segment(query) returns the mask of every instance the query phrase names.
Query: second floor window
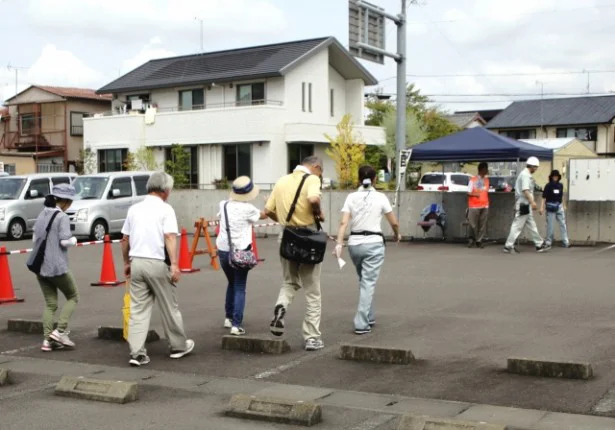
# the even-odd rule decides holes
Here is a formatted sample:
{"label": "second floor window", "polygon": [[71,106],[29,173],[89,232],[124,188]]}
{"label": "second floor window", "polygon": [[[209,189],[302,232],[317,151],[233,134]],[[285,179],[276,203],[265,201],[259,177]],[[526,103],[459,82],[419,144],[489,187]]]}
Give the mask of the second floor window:
{"label": "second floor window", "polygon": [[83,136],[83,120],[84,114],[79,112],[70,112],[70,136]]}
{"label": "second floor window", "polygon": [[237,105],[248,105],[265,104],[265,83],[253,83],[251,84],[242,84],[237,86]]}
{"label": "second floor window", "polygon": [[579,127],[575,128],[556,128],[556,138],[576,138],[582,141],[597,141],[597,127]]}
{"label": "second floor window", "polygon": [[204,98],[204,89],[195,89],[191,90],[179,91],[179,110],[189,110],[204,109],[205,105]]}
{"label": "second floor window", "polygon": [[30,135],[35,133],[36,121],[35,114],[22,114],[20,117],[20,127],[22,135]]}
{"label": "second floor window", "polygon": [[510,130],[500,131],[499,134],[513,139],[536,139],[536,129],[521,129],[519,130]]}

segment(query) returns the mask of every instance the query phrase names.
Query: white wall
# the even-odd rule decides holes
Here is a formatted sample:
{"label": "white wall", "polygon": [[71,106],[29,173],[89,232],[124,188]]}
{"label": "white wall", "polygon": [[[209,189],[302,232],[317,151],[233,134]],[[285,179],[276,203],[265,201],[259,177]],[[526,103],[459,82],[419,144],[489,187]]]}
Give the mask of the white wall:
{"label": "white wall", "polygon": [[356,125],[364,125],[364,82],[359,79],[346,81],[346,110],[351,116]]}
{"label": "white wall", "polygon": [[[329,57],[328,50],[323,49],[289,72],[285,77],[285,92],[286,118],[288,122],[329,123]],[[309,112],[308,101],[308,93],[309,83],[312,83],[312,112]],[[305,82],[305,111],[302,111],[302,83]]]}
{"label": "white wall", "polygon": [[[329,114],[329,124],[338,124],[342,118],[346,114],[347,106],[347,100],[346,89],[347,91],[346,81],[333,67],[329,66],[329,88],[334,91],[334,115],[332,118]],[[330,102],[329,104],[329,110],[330,108]],[[330,93],[329,98],[330,100]]]}

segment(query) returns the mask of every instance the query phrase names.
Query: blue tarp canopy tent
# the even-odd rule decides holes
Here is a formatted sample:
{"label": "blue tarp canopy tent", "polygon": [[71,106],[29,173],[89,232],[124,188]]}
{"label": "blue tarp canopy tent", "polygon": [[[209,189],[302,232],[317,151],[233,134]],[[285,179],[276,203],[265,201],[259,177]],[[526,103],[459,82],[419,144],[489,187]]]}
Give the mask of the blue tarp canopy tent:
{"label": "blue tarp canopy tent", "polygon": [[498,161],[510,161],[525,160],[531,156],[541,159],[553,160],[553,150],[522,142],[500,135],[481,127],[475,127],[432,141],[417,145],[412,148],[411,161],[457,161],[461,162]]}

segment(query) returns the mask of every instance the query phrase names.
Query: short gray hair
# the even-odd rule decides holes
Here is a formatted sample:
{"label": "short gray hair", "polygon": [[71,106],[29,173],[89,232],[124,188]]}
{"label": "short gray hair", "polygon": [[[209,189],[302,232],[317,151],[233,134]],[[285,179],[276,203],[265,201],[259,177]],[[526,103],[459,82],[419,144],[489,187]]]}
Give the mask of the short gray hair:
{"label": "short gray hair", "polygon": [[149,179],[146,185],[147,193],[162,192],[172,191],[174,184],[174,178],[165,172],[161,171],[157,171],[152,174]]}
{"label": "short gray hair", "polygon": [[322,159],[319,157],[315,155],[310,155],[312,156],[308,156],[303,159],[302,164],[303,165],[309,166],[318,165],[322,167]]}

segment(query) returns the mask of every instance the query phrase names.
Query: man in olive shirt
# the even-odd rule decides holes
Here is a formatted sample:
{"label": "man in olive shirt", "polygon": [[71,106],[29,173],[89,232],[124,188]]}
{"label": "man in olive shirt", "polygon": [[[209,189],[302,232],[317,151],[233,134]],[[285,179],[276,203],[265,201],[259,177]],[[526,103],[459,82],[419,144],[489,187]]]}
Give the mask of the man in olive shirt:
{"label": "man in olive shirt", "polygon": [[[324,215],[321,209],[321,184],[320,177],[323,171],[321,158],[315,156],[311,156],[304,159],[301,165],[297,166],[294,171],[278,180],[266,205],[265,212],[270,218],[284,225],[299,227],[314,226],[316,217],[320,222],[324,221]],[[321,316],[321,290],[320,285],[321,265],[300,264],[280,257],[282,266],[284,280],[274,310],[274,317],[270,325],[270,329],[273,334],[279,336],[284,333],[284,316],[295,295],[296,291],[303,288],[306,298],[306,311],[303,326],[303,335],[305,342],[305,350],[312,351],[322,349],[324,345],[319,327]],[[294,213],[287,225],[286,219],[302,179],[305,174],[309,174],[301,190]]]}

